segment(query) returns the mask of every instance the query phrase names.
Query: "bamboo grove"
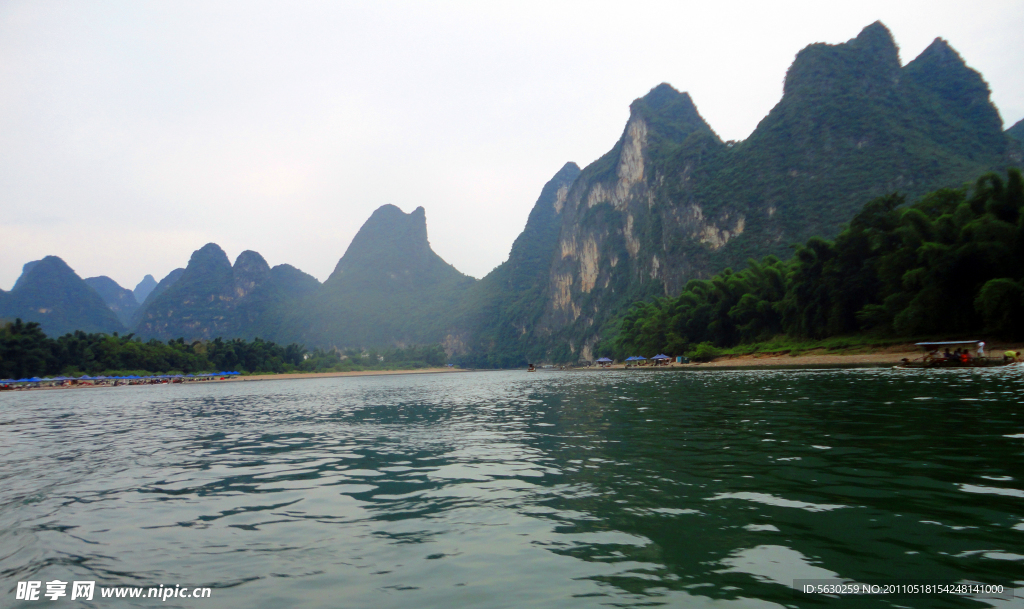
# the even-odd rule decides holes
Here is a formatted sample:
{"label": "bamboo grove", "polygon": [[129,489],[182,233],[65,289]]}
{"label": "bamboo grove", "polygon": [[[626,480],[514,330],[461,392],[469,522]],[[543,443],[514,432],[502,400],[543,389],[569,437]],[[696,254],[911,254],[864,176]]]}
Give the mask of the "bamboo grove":
{"label": "bamboo grove", "polygon": [[636,304],[625,315],[612,346],[616,356],[663,351],[680,355],[705,342],[721,348],[769,340],[781,336],[814,339],[860,334],[914,337],[924,336],[961,337],[977,332],[994,339],[1018,340],[1024,338],[1024,186],[1019,170],[1010,168],[1005,179],[994,172],[980,177],[972,188],[938,190],[909,205],[895,193],[870,201],[833,242],[814,237],[798,247],[788,261],[769,256],[760,261],[751,259],[743,271],[726,270],[706,280],[689,280],[680,296]]}

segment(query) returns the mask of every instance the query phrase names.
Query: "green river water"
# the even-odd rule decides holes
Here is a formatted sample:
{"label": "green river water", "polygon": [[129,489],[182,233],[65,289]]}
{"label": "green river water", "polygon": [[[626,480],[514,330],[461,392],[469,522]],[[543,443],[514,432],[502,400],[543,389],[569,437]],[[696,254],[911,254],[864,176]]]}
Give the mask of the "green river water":
{"label": "green river water", "polygon": [[[1024,368],[912,370],[485,372],[0,393],[0,607],[529,607],[1024,607]],[[18,582],[96,581],[93,600],[19,600]],[[101,587],[210,587],[210,599],[100,599]],[[831,583],[907,586],[902,594],[817,594],[793,587]],[[949,592],[967,583],[1002,587],[1002,594],[973,597]]]}

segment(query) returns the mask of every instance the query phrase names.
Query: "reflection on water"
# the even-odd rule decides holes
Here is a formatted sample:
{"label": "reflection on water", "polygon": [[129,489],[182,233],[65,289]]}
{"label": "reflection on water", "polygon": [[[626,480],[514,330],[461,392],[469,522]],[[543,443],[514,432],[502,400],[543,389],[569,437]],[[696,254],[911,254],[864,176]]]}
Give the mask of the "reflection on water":
{"label": "reflection on water", "polygon": [[[212,601],[166,601],[167,606],[335,607],[816,606],[827,600],[796,595],[793,579],[972,581],[1024,586],[1024,417],[1021,406],[1024,381],[1016,369],[965,371],[856,370],[852,371],[485,373],[118,388],[3,394],[0,404],[0,606],[13,606],[16,581],[96,579],[99,585],[198,585],[214,587]],[[984,607],[1023,606],[1021,599],[843,598],[844,606]]]}

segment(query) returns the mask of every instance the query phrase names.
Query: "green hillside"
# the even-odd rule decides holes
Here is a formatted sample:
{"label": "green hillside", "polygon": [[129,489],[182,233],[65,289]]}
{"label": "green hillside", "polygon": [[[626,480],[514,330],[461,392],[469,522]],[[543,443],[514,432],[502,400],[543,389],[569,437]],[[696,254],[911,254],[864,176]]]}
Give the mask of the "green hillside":
{"label": "green hillside", "polygon": [[281,334],[280,325],[295,301],[320,287],[316,279],[285,264],[271,269],[259,253],[246,251],[239,255],[233,267],[221,247],[211,243],[193,253],[188,265],[181,273],[173,272],[153,290],[137,316],[134,331],[141,336],[166,340],[182,337],[188,340],[208,340],[216,338],[268,338]]}
{"label": "green hillside", "polygon": [[859,334],[890,338],[931,336],[949,338],[1022,340],[1024,336],[1024,184],[1020,170],[1010,169],[1005,180],[996,173],[983,175],[971,189],[943,189],[930,193],[908,207],[902,197],[892,195],[875,199],[862,209],[834,241],[811,237],[787,262],[770,255],[760,261],[752,260],[741,271],[726,270],[708,279],[690,281],[679,296],[635,305],[625,317],[615,341],[604,344],[602,354],[623,357],[639,353],[649,356],[659,352],[682,355],[707,350],[707,345],[722,347],[768,341],[783,343],[782,338],[819,339]]}
{"label": "green hillside", "polygon": [[77,330],[108,333],[123,332],[125,327],[96,291],[82,279],[61,259],[55,256],[48,256],[41,260],[27,263],[22,274],[10,292],[5,293],[0,301],[0,319],[14,320],[19,318],[27,322],[38,322],[42,331],[51,336],[57,336]]}
{"label": "green hillside", "polygon": [[1018,143],[1024,143],[1024,119],[1022,119],[1006,130],[1006,134]]}
{"label": "green hillside", "polygon": [[157,287],[158,283],[152,275],[148,274],[137,285],[134,290],[133,293],[138,303],[141,304],[145,302],[151,292]]}
{"label": "green hillside", "polygon": [[421,206],[408,215],[393,205],[385,205],[375,211],[361,228],[321,290],[302,301],[285,323],[288,328],[287,340],[296,340],[305,344],[343,348],[437,343],[443,340],[458,303],[476,280],[459,272],[431,250],[427,237],[425,211]]}
{"label": "green hillside", "polygon": [[132,291],[122,287],[109,277],[101,276],[99,277],[87,278],[83,280],[98,293],[110,309],[114,312],[118,319],[125,327],[129,327],[140,305]]}
{"label": "green hillside", "polygon": [[686,283],[770,254],[788,259],[792,245],[816,236],[832,238],[872,199],[898,190],[911,201],[939,187],[958,187],[985,172],[1020,165],[1019,150],[1005,133],[984,79],[940,38],[904,67],[890,32],[875,22],[846,44],[812,44],[798,54],[786,76],[782,99],[744,142],[722,142],[700,117],[688,96],[662,84],[634,103],[623,136],[607,154],[584,169],[571,188],[561,218],[559,242],[545,277],[544,314],[527,333],[536,337],[549,361],[591,359],[596,342],[614,332],[618,319],[633,301],[680,294]]}
{"label": "green hillside", "polygon": [[[221,249],[212,243],[194,253],[187,268],[174,270],[156,286],[140,284],[138,295],[153,288],[129,325],[142,336],[167,339],[260,338],[321,348],[361,349],[442,343],[448,353],[466,365],[505,367],[532,362],[592,359],[599,344],[607,345],[632,302],[678,297],[693,280],[705,280],[771,255],[770,267],[789,263],[795,244],[834,239],[871,201],[897,193],[911,206],[936,189],[958,188],[991,170],[1003,173],[1024,163],[1024,123],[1004,131],[986,82],[941,38],[904,66],[889,30],[875,22],[846,44],[812,44],[799,52],[786,74],[782,98],[744,142],[723,142],[703,119],[689,95],[663,83],[633,102],[620,138],[605,155],[582,169],[569,162],[544,188],[506,262],[478,282],[443,261],[429,246],[424,208],[406,214],[391,204],[378,208],[364,224],[324,285],[287,264],[271,269],[258,253],[244,251],[232,266]],[[78,276],[62,275],[68,286],[53,284],[27,306],[23,285],[41,263],[30,263],[11,293],[0,292],[0,315],[68,309],[52,306],[58,292],[73,288]],[[844,312],[847,328],[859,309]]]}

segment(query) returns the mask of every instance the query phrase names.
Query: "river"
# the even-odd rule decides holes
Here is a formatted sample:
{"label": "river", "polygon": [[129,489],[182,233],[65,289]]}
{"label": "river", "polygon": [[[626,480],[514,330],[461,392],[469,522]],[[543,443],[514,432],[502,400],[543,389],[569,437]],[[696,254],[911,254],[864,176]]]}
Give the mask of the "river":
{"label": "river", "polygon": [[[0,606],[332,607],[818,607],[1024,607],[1024,370],[912,370],[483,372],[0,393]],[[18,582],[96,581],[94,599],[18,601]],[[100,599],[101,587],[210,587],[210,598]],[[794,590],[797,585],[835,583],[902,586],[904,594],[826,595]],[[1001,597],[966,597],[948,585],[971,583],[1004,586]]]}

